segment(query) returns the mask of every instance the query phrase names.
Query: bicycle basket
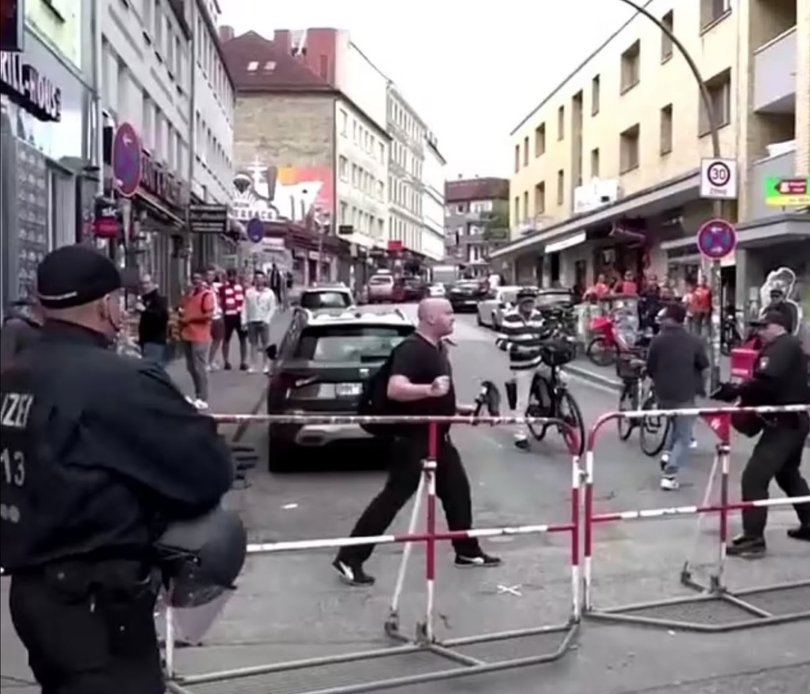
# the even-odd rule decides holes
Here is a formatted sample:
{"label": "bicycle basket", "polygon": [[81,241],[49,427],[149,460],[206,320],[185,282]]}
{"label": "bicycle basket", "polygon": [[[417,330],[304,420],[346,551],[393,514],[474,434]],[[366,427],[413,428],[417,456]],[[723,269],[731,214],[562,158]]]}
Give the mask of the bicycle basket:
{"label": "bicycle basket", "polygon": [[641,379],[643,375],[645,367],[644,361],[639,359],[638,356],[621,354],[616,363],[616,372],[618,377],[624,381],[633,381]]}
{"label": "bicycle basket", "polygon": [[543,350],[543,359],[544,363],[551,367],[559,367],[569,363],[574,360],[575,354],[573,345],[567,342],[559,341],[545,346]]}

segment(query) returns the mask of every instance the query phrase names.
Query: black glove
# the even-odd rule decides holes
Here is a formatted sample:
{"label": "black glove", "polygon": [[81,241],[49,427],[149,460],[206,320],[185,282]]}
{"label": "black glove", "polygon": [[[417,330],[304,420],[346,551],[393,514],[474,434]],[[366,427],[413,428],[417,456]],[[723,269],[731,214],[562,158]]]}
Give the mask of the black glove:
{"label": "black glove", "polygon": [[711,399],[718,400],[722,402],[734,402],[739,396],[739,386],[732,383],[721,383],[709,396]]}

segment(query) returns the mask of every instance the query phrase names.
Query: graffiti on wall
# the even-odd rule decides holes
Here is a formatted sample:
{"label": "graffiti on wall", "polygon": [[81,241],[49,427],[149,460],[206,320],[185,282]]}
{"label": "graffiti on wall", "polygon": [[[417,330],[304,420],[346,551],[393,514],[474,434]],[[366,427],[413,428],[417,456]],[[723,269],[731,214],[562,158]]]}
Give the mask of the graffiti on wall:
{"label": "graffiti on wall", "polygon": [[331,167],[278,167],[261,162],[258,158],[249,166],[237,171],[234,179],[233,210],[236,218],[246,221],[256,217],[264,221],[293,221],[307,226],[328,224],[334,202],[333,174]]}

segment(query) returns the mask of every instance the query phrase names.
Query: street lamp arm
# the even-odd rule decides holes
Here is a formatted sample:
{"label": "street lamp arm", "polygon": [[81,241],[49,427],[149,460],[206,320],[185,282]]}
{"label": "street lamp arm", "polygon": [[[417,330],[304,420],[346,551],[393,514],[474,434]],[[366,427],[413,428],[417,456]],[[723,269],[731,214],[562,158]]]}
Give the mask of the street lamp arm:
{"label": "street lamp arm", "polygon": [[701,99],[705,108],[712,141],[713,157],[717,158],[721,156],[718,126],[712,103],[712,99],[698,66],[689,52],[670,28],[666,26],[663,22],[634,0],[618,0],[631,7],[651,21],[666,35],[681,54],[687,63],[695,79],[698,83]]}

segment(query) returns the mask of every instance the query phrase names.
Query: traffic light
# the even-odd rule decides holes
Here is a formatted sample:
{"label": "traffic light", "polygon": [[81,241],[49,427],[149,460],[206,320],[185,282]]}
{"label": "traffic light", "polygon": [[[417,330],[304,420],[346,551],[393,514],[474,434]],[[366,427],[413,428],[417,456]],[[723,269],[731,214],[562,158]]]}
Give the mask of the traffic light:
{"label": "traffic light", "polygon": [[0,50],[8,52],[22,52],[24,45],[24,13],[23,0],[3,0],[0,3]]}

